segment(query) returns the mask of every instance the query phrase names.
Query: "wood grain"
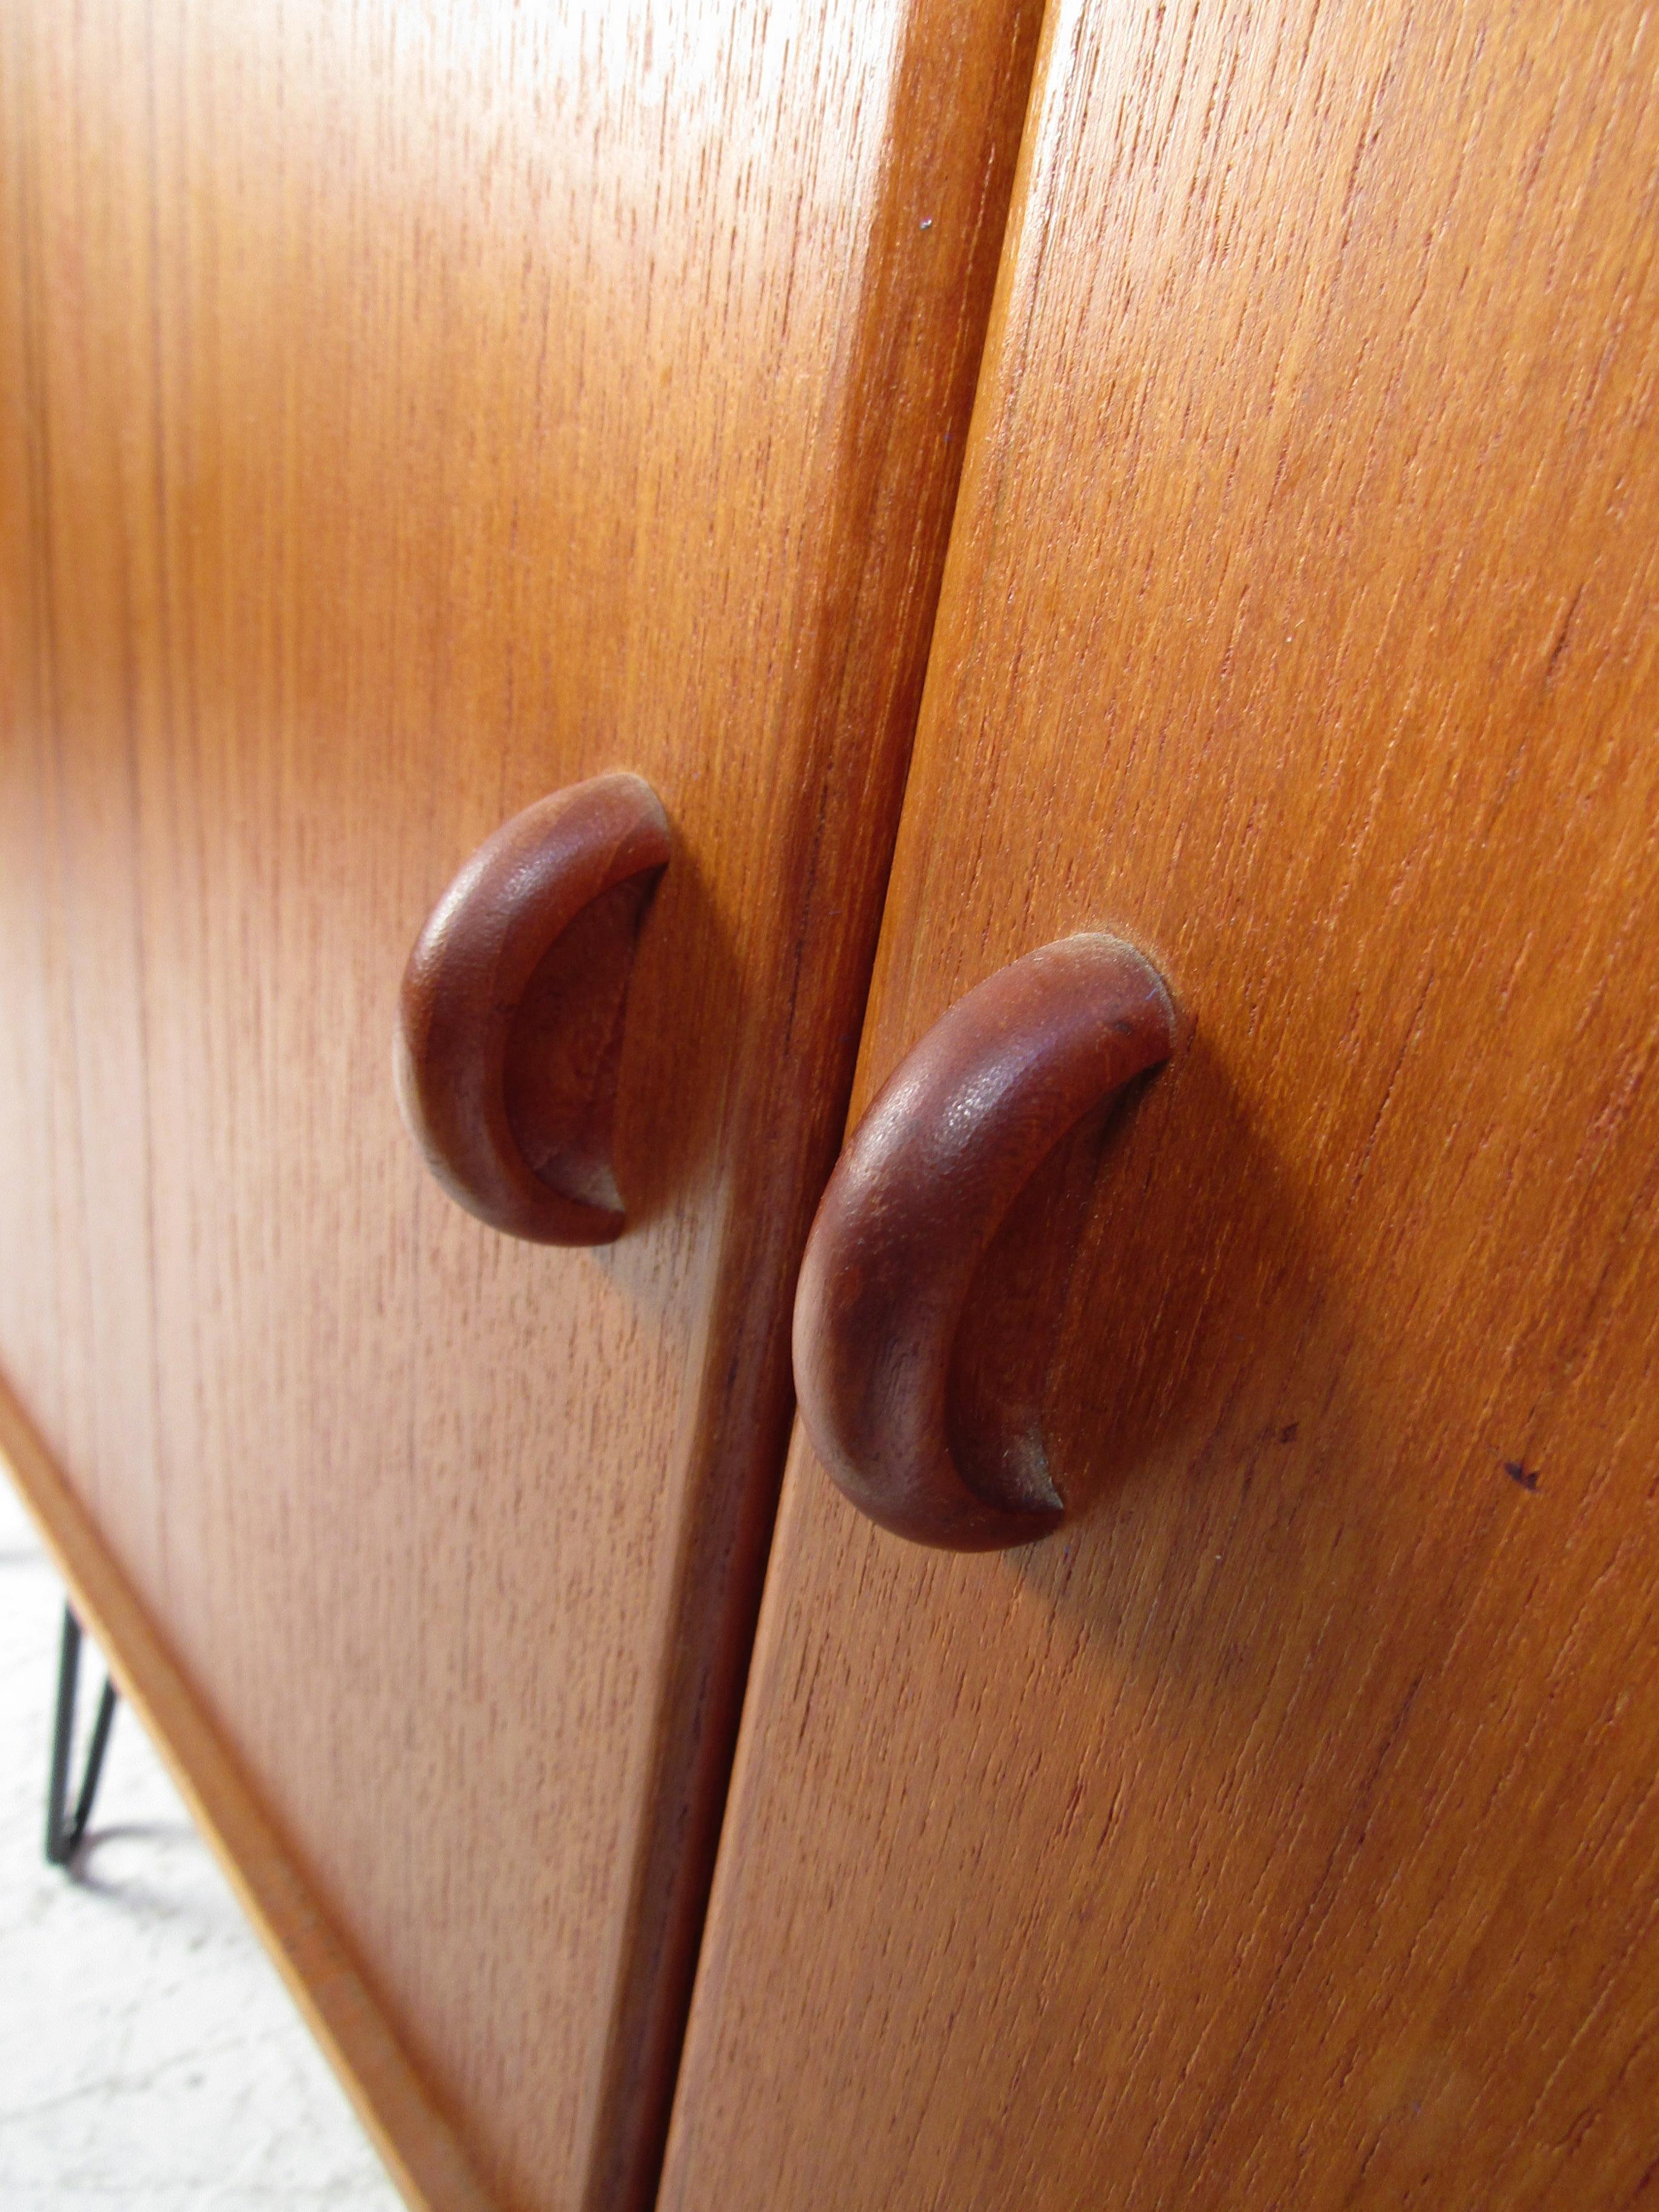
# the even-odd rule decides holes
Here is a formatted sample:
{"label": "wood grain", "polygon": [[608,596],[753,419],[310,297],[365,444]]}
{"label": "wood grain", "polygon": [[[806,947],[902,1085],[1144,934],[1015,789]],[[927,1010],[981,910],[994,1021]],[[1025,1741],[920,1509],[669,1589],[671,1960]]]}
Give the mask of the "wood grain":
{"label": "wood grain", "polygon": [[1025,1346],[1073,1533],[988,1560],[926,1556],[862,1524],[798,1445],[792,1461],[661,2200],[676,2211],[1375,2209],[1613,2212],[1659,2188],[1659,113],[1651,18],[1640,8],[1084,6],[1051,8],[892,879],[857,1094],[867,1097],[952,999],[1033,944],[1090,927],[1145,945],[1195,1027],[1102,1173],[1056,1338]]}
{"label": "wood grain", "polygon": [[[933,0],[821,9],[349,5],[222,10],[101,0],[82,9],[0,10],[3,762],[0,763],[0,1364],[489,2191],[505,2207],[630,2208],[651,2194],[788,1420],[787,1316],[794,1266],[839,1134],[1036,38],[1032,0],[959,15]],[[631,1234],[599,1256],[507,1244],[431,1187],[398,1123],[386,1048],[407,949],[444,884],[489,830],[547,790],[622,766],[647,776],[674,820],[678,844],[635,964],[613,1143]]]}

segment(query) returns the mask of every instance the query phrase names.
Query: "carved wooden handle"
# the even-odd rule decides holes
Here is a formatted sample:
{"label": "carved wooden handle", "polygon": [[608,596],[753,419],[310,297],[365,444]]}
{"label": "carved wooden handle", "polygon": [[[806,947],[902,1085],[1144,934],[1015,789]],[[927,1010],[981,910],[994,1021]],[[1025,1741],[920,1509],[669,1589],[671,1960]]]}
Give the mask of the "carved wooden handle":
{"label": "carved wooden handle", "polygon": [[975,1270],[1020,1190],[1048,1153],[1088,1111],[1170,1054],[1174,1030],[1171,1003],[1158,973],[1129,945],[1102,935],[1079,935],[1042,948],[989,978],[954,1005],[898,1067],[848,1144],[823,1195],[804,1257],[794,1313],[794,1364],[800,1412],[821,1460],[848,1498],[884,1528],[921,1543],[964,1551],[1026,1543],[1054,1528],[1064,1512],[1038,1436],[1017,1454],[1013,1493],[997,1499],[971,1486],[950,1451],[945,1404],[951,1352]]}
{"label": "carved wooden handle", "polygon": [[626,1224],[611,1162],[611,1133],[623,1018],[638,927],[670,853],[667,817],[651,787],[637,775],[612,773],[550,795],[509,820],[467,862],[433,913],[413,950],[402,987],[395,1068],[404,1116],[434,1175],[457,1202],[502,1232],[550,1244],[590,1245],[615,1240]]}

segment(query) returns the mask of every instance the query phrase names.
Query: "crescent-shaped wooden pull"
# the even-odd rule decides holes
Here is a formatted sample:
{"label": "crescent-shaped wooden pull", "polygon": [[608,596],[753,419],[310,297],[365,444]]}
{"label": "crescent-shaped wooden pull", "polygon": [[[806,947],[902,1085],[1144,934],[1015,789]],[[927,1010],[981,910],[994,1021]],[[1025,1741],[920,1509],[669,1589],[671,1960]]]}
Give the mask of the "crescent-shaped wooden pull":
{"label": "crescent-shaped wooden pull", "polygon": [[667,817],[653,789],[636,775],[603,775],[545,797],[512,818],[474,854],[439,902],[417,940],[403,981],[395,1058],[398,1094],[405,1121],[434,1176],[459,1204],[500,1231],[542,1243],[585,1246],[614,1241],[626,1224],[610,1152],[623,1018],[638,927],[671,853]]}
{"label": "crescent-shaped wooden pull", "polygon": [[975,1271],[1021,1189],[1054,1146],[1090,1111],[1170,1054],[1174,1014],[1162,980],[1141,955],[1120,940],[1091,933],[1050,944],[991,976],[954,1005],[899,1066],[847,1145],[822,1200],[803,1261],[794,1313],[794,1364],[800,1413],[822,1462],[851,1502],[885,1528],[921,1543],[963,1551],[1020,1546],[1049,1532],[1064,1515],[1039,1435],[1000,1456],[1015,1466],[1011,1494],[993,1498],[970,1484],[951,1452],[946,1421],[951,1357]]}

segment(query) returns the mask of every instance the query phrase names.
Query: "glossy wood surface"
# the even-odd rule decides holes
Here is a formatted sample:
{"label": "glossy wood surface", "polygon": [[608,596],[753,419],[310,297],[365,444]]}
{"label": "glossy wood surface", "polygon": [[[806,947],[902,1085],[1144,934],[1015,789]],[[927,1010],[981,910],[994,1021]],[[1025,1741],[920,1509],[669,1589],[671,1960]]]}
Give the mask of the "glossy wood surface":
{"label": "glossy wood surface", "polygon": [[848,1139],[817,1209],[801,1265],[793,1316],[793,1364],[800,1420],[822,1463],[848,1498],[879,1525],[913,1541],[956,1550],[1002,1549],[1041,1540],[1059,1526],[1064,1511],[1038,1415],[1038,1389],[1020,1389],[993,1411],[955,1370],[964,1311],[1006,1218],[1044,1162],[1090,1114],[1108,1115],[1132,1080],[1169,1057],[1175,1014],[1159,976],[1131,945],[1086,932],[1038,949],[982,981],[949,1009],[902,1061]]}
{"label": "glossy wood surface", "polygon": [[[820,7],[191,7],[97,0],[85,8],[0,10],[3,781],[0,793],[0,1365],[492,2197],[505,2207],[628,2208],[649,2196],[788,1418],[787,1322],[795,1264],[839,1132],[1036,34],[1024,0],[961,15],[929,0]],[[619,767],[646,776],[672,817],[677,850],[639,943],[618,1081],[613,1157],[631,1233],[597,1256],[511,1243],[463,1215],[430,1181],[397,1120],[387,1049],[407,951],[446,883],[496,825],[549,790]]]}
{"label": "glossy wood surface", "polygon": [[672,850],[667,816],[644,780],[623,772],[599,776],[533,802],[486,839],[441,898],[417,939],[402,981],[394,1039],[394,1074],[405,1122],[437,1181],[460,1205],[500,1231],[553,1244],[584,1246],[614,1242],[627,1224],[613,1159],[617,1086],[628,996],[639,931]]}
{"label": "glossy wood surface", "polygon": [[908,794],[858,1091],[866,1097],[961,992],[1036,943],[1092,927],[1145,945],[1194,1028],[1100,1172],[1048,1364],[1043,1419],[1074,1529],[988,1559],[922,1554],[860,1522],[799,1447],[793,1455],[670,2152],[665,2206],[720,2212],[1614,2212],[1659,2192],[1659,81],[1652,16],[1642,8],[1060,5],[1052,9]]}

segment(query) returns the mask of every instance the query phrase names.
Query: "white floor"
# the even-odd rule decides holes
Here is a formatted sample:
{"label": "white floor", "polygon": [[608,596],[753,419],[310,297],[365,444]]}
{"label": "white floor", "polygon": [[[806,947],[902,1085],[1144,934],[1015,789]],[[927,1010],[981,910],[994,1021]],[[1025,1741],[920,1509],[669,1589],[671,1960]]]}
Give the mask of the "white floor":
{"label": "white floor", "polygon": [[[0,2208],[8,2212],[395,2212],[400,2203],[325,2062],[313,2045],[133,1714],[118,1709],[102,1784],[75,1881],[45,1865],[40,1843],[63,1592],[3,1473],[0,1471]],[[91,1642],[83,1646],[78,1733],[90,1726],[103,1671]]]}

